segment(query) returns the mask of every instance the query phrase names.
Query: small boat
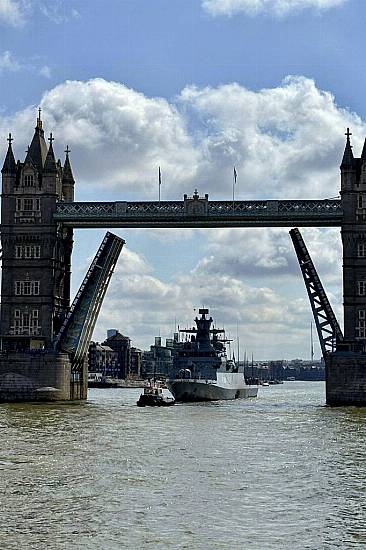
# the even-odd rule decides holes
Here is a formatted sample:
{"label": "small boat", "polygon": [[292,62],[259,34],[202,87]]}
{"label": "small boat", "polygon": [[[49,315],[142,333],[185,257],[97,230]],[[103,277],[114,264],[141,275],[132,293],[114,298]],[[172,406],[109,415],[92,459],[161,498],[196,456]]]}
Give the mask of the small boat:
{"label": "small boat", "polygon": [[161,387],[158,383],[154,382],[150,386],[144,387],[144,391],[140,396],[137,402],[137,406],[143,407],[144,406],[170,406],[175,404],[175,400],[173,396],[170,391],[166,388]]}
{"label": "small boat", "polygon": [[262,387],[269,387],[270,385],[270,383],[266,381],[261,383]]}

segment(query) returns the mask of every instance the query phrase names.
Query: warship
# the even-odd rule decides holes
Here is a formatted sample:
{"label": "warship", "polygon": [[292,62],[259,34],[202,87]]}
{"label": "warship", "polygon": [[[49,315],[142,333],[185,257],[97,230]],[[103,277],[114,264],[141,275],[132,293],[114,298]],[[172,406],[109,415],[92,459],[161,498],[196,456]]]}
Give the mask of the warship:
{"label": "warship", "polygon": [[225,344],[229,342],[225,337],[224,329],[211,328],[213,321],[212,317],[208,317],[209,309],[199,309],[199,317],[195,318],[196,327],[185,329],[180,329],[179,333],[186,333],[186,341],[179,343],[175,352],[173,376],[166,380],[166,384],[176,400],[181,402],[198,401],[230,400],[240,398],[256,397],[258,392],[258,386],[250,385],[246,382],[243,370],[241,372],[234,359],[227,359]]}

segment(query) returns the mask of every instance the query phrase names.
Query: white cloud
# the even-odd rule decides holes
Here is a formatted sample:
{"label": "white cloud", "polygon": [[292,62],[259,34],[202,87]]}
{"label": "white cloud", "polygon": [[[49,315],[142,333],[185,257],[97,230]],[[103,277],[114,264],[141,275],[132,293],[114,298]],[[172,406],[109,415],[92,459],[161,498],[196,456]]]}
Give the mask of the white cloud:
{"label": "white cloud", "polygon": [[[281,228],[256,228],[240,229],[232,228],[230,229],[217,229],[205,232],[208,238],[208,256],[204,257],[198,265],[197,269],[206,273],[228,274],[236,278],[275,278],[279,276],[295,277],[300,274],[298,263],[289,233],[289,229]],[[341,276],[341,249],[340,229],[301,228],[302,235],[321,278],[325,278],[328,284],[339,283]],[[326,248],[323,243],[329,243]]]}
{"label": "white cloud", "polygon": [[23,26],[25,19],[25,13],[24,2],[17,0],[0,0],[0,23],[7,24],[12,26],[17,27]]}
{"label": "white cloud", "polygon": [[311,8],[320,11],[326,10],[338,6],[347,2],[349,0],[203,0],[202,4],[204,8],[213,15],[224,15],[231,16],[237,13],[242,12],[252,16],[262,14],[273,14],[277,16],[284,16],[293,12],[297,12]]}
{"label": "white cloud", "polygon": [[39,73],[40,75],[45,77],[46,78],[51,78],[51,69],[46,65],[45,65],[40,68]]}
{"label": "white cloud", "polygon": [[0,75],[2,72],[9,71],[14,72],[19,71],[22,67],[22,66],[11,52],[7,50],[0,54]]}
{"label": "white cloud", "polygon": [[[190,193],[197,187],[201,195],[207,191],[211,197],[230,198],[233,164],[237,168],[238,180],[236,198],[324,198],[337,195],[339,187],[338,168],[344,146],[344,130],[348,126],[352,127],[354,144],[358,150],[366,132],[365,123],[355,114],[338,107],[331,93],[318,89],[313,81],[304,77],[288,77],[278,87],[253,91],[236,84],[229,84],[213,88],[186,87],[174,102],[159,98],[150,98],[119,83],[96,79],[85,82],[68,81],[45,93],[41,101],[46,131],[52,131],[56,137],[55,147],[63,148],[68,142],[72,149],[72,160],[79,191],[95,187],[134,193],[141,198],[156,197],[158,165],[162,166],[163,175],[162,198],[181,198],[185,192]],[[0,119],[0,131],[5,135],[11,128],[16,140],[15,145],[21,152],[30,140],[34,119],[34,111],[27,109],[8,119]]]}
{"label": "white cloud", "polygon": [[349,126],[353,128],[357,143],[361,145],[362,137],[366,132],[366,126],[356,115],[338,107],[332,95],[317,88],[313,80],[302,77],[287,77],[279,87],[255,92],[234,83],[214,88],[199,89],[191,86],[182,91],[180,99],[188,116],[199,120],[201,126],[199,146],[204,154],[204,160],[200,165],[196,181],[206,182],[206,189],[229,188],[233,164],[237,169],[238,175],[237,196],[243,198],[247,197],[278,198],[282,197],[295,198],[323,198],[336,195],[339,188],[338,167],[344,145],[343,129]]}

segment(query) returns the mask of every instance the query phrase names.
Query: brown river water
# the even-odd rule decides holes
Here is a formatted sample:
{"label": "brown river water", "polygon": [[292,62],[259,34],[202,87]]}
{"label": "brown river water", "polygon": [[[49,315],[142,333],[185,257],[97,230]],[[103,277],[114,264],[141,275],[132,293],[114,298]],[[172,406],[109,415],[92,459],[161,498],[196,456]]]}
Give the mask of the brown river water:
{"label": "brown river water", "polygon": [[60,405],[0,404],[1,445],[0,450],[0,550],[51,549],[209,549],[302,550],[366,548],[366,409],[348,408],[329,408],[324,406],[324,382],[288,382],[281,385],[261,389],[257,400],[242,400],[202,404],[184,404],[166,408],[138,408],[135,403],[141,390],[132,389],[90,390],[87,403]]}

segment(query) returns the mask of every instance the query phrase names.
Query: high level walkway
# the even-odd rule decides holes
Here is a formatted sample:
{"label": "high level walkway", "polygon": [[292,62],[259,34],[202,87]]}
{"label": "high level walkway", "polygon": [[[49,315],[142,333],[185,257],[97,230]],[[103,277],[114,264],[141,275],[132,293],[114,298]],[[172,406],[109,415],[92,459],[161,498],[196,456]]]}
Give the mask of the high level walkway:
{"label": "high level walkway", "polygon": [[245,227],[302,226],[342,226],[343,211],[340,199],[310,200],[226,201],[210,201],[207,195],[201,197],[196,193],[191,197],[184,196],[184,200],[180,201],[142,202],[76,202],[70,203],[58,202],[54,220],[75,228],[122,227]]}

